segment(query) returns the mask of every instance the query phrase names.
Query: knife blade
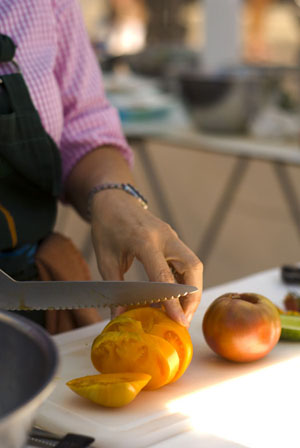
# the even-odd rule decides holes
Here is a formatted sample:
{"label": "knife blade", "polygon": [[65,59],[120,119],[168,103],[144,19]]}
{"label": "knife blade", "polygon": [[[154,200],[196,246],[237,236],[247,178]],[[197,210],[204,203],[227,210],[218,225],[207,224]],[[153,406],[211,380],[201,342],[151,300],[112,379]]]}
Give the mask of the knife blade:
{"label": "knife blade", "polygon": [[148,305],[174,299],[196,292],[198,290],[195,286],[172,283],[141,281],[53,281],[17,281],[13,279],[0,269],[0,309],[11,310],[25,310],[72,309],[98,307],[127,306],[135,306]]}

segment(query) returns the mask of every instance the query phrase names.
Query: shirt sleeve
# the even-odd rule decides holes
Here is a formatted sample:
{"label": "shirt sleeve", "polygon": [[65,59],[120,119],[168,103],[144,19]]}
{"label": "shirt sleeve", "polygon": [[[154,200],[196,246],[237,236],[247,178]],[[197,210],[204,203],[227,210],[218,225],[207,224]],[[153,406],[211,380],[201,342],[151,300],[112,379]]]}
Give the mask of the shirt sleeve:
{"label": "shirt sleeve", "polygon": [[77,0],[54,0],[54,8],[57,26],[57,54],[54,71],[61,93],[64,121],[62,136],[59,146],[61,151],[63,184],[76,163],[88,152],[100,146],[111,145],[118,148],[131,166],[133,162],[133,154],[123,134],[117,110],[108,102],[104,92],[101,71],[90,43],[85,26],[80,6]]}

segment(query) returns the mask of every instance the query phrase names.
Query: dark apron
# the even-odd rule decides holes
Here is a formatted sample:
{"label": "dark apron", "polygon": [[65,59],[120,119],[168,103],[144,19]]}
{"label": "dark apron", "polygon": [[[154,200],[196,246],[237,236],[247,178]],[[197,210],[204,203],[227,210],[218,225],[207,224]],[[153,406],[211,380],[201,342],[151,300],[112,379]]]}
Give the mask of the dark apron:
{"label": "dark apron", "polygon": [[[55,223],[57,208],[57,201],[61,188],[61,160],[59,150],[52,139],[43,128],[39,115],[33,104],[22,74],[18,72],[7,75],[0,75],[0,268],[17,280],[31,280],[37,278],[37,271],[34,260],[34,256],[38,245],[53,229]],[[15,65],[13,60],[15,49],[15,45],[9,37],[0,34],[0,63]]]}

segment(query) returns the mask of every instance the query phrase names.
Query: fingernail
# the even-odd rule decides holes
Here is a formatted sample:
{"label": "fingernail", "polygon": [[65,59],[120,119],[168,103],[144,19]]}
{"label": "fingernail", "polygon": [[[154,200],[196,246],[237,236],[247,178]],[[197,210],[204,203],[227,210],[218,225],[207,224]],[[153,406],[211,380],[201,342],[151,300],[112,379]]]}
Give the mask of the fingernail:
{"label": "fingernail", "polygon": [[193,314],[190,314],[186,315],[186,320],[188,321],[188,325],[190,325],[193,317]]}
{"label": "fingernail", "polygon": [[183,326],[188,328],[190,324],[190,323],[187,318],[181,318],[178,322],[179,324]]}

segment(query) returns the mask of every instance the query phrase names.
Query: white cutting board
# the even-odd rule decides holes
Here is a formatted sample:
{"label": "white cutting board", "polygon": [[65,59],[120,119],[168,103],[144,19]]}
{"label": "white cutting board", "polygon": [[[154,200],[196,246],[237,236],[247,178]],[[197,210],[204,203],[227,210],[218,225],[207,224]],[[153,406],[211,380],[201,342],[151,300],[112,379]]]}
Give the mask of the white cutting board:
{"label": "white cutting board", "polygon": [[[300,295],[300,288],[291,288],[281,282],[279,269],[274,269],[206,290],[192,323],[190,330],[194,347],[194,356],[191,364],[181,379],[156,391],[142,391],[132,403],[120,409],[109,409],[98,406],[74,394],[65,384],[69,379],[97,373],[90,362],[90,350],[92,341],[101,331],[107,321],[60,335],[54,337],[60,352],[61,361],[60,372],[56,379],[56,388],[40,409],[36,421],[38,426],[61,435],[70,432],[84,433],[95,438],[94,448],[142,448],[150,446],[163,448],[179,446],[213,448],[239,446],[261,448],[289,446],[300,446],[300,437],[298,433],[298,408],[289,413],[294,405],[300,402],[299,382],[300,374],[300,344],[281,342],[263,359],[249,364],[235,364],[222,359],[213,353],[204,342],[201,328],[202,318],[207,307],[218,296],[226,292],[256,292],[266,296],[280,306],[288,290],[297,291]],[[297,436],[298,445],[288,442]],[[282,418],[284,414],[288,416],[285,423]]]}

